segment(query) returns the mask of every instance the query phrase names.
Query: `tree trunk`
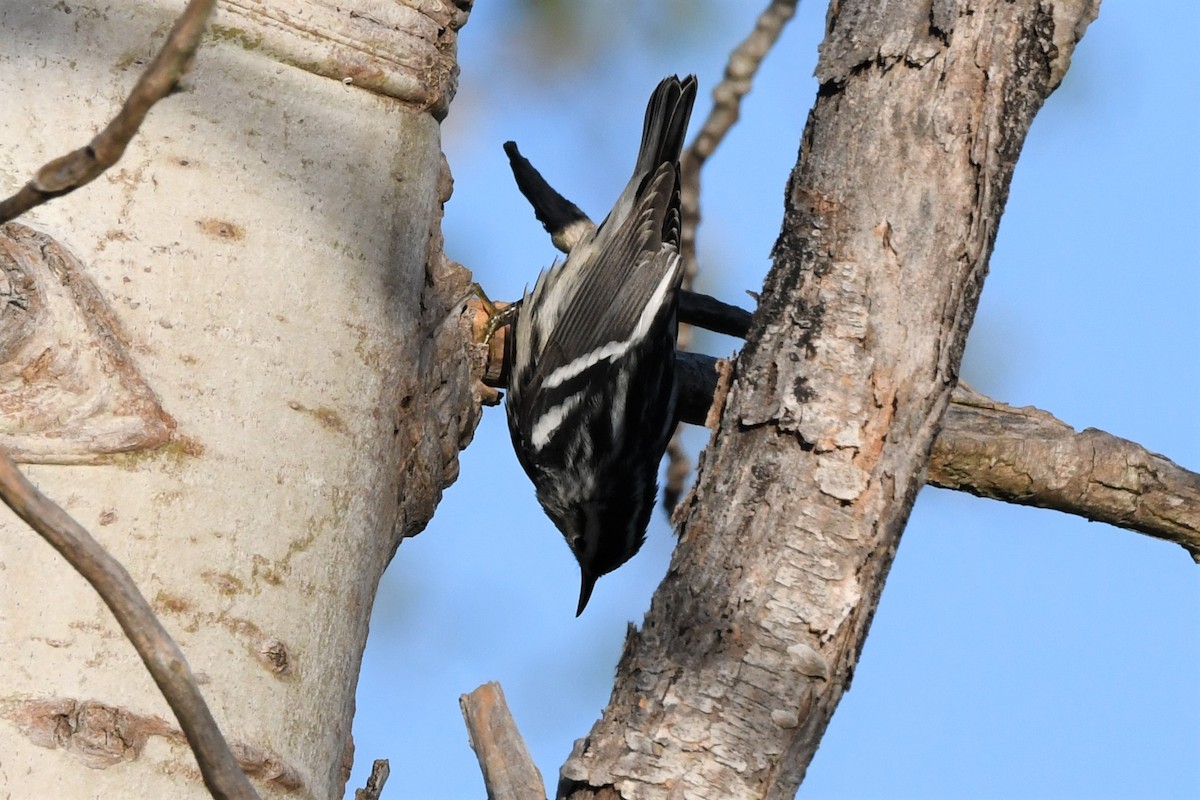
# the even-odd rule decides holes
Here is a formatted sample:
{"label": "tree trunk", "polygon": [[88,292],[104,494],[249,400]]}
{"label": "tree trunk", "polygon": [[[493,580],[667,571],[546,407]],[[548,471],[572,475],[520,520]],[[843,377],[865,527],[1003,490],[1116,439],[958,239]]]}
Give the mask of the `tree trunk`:
{"label": "tree trunk", "polygon": [[[293,1],[221,6],[184,90],[155,107],[121,163],[90,186],[30,213],[0,237],[0,445],[33,466],[26,472],[125,564],[183,649],[226,736],[263,796],[340,798],[350,763],[354,690],[376,584],[400,539],[421,530],[457,469],[456,454],[472,433],[479,409],[459,314],[469,278],[441,254],[440,213],[450,187],[441,159],[438,123],[455,88],[455,39],[470,4]],[[175,721],[131,648],[89,586],[6,510],[0,513],[0,725],[6,728],[0,793],[15,797],[197,797],[207,795]],[[81,146],[113,115],[181,7],[179,3],[6,3],[0,9],[0,190],[11,193],[48,160]]]}
{"label": "tree trunk", "polygon": [[562,794],[657,798],[792,798],[832,714],[848,685],[952,390],[1018,153],[1036,110],[1062,79],[1075,45],[1099,7],[1093,1],[989,0],[973,3],[846,0],[833,4],[817,71],[821,87],[787,191],[784,225],[753,327],[720,409],[720,426],[703,457],[696,488],[681,510],[680,543],[642,629],[629,635],[610,706],[562,769]]}

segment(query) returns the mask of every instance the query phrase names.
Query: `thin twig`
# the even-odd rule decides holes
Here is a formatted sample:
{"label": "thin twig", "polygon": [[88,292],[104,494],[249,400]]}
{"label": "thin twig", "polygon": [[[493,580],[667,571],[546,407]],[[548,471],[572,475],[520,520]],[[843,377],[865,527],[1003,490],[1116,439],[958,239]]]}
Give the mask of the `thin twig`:
{"label": "thin twig", "polygon": [[752,89],[752,81],[767,54],[776,42],[784,27],[794,14],[799,0],[773,0],[757,19],[754,30],[730,53],[722,80],[712,91],[713,105],[697,136],[681,157],[681,247],[685,263],[685,286],[690,289],[698,270],[695,247],[696,233],[700,219],[700,170],[739,118],[741,100]]}
{"label": "thin twig", "polygon": [[159,621],[127,571],[75,520],[28,481],[5,452],[0,451],[0,499],[62,555],[95,589],[135,648],[173,711],[195,755],[207,788],[214,797],[248,800],[259,797],[231,752],[203,698],[182,652]]}
{"label": "thin twig", "polygon": [[535,765],[509,711],[500,684],[491,681],[460,697],[460,705],[468,730],[470,744],[478,758],[489,800],[545,800],[546,796],[542,777]]}
{"label": "thin twig", "polygon": [[[752,81],[765,57],[774,45],[788,21],[794,16],[799,0],[771,0],[768,6],[757,19],[755,28],[730,54],[722,80],[713,91],[714,105],[692,145],[683,156],[691,162],[689,166],[694,175],[713,152],[739,118],[741,100],[752,89]],[[695,185],[700,186],[697,178]]]}
{"label": "thin twig", "polygon": [[53,160],[41,167],[30,181],[15,194],[0,202],[0,223],[6,222],[45,202],[68,193],[89,183],[118,161],[153,105],[171,92],[189,68],[216,0],[191,0],[174,25],[162,48],[145,70],[117,115],[88,145]]}

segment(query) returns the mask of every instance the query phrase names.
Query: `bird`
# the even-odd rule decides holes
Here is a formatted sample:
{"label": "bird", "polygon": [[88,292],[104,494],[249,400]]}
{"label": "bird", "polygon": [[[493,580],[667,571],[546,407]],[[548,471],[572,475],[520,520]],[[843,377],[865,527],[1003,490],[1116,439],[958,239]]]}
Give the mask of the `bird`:
{"label": "bird", "polygon": [[514,308],[505,341],[508,370],[506,413],[511,439],[519,462],[533,484],[538,501],[563,536],[579,564],[581,581],[576,617],[585,609],[598,579],[629,561],[641,548],[656,497],[658,468],[676,422],[675,358],[678,298],[683,272],[680,244],[680,156],[696,93],[696,77],[663,78],[648,100],[634,173],[599,227],[566,200],[555,220],[542,219],[556,240],[570,243],[568,257],[542,272]]}

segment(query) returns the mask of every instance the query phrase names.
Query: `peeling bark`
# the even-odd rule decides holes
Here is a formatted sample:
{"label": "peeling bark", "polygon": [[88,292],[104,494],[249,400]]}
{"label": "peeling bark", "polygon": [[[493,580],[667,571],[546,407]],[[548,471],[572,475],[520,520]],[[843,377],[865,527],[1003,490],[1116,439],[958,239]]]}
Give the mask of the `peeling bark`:
{"label": "peeling bark", "polygon": [[792,798],[853,671],[954,383],[1017,156],[1035,112],[1059,81],[1096,4],[990,0],[963,5],[852,1],[833,4],[817,71],[821,87],[787,191],[784,223],[759,308],[691,497],[681,505],[681,541],[641,631],[630,633],[610,704],[587,738],[580,740],[561,771],[561,796],[596,797],[604,786],[624,798]]}

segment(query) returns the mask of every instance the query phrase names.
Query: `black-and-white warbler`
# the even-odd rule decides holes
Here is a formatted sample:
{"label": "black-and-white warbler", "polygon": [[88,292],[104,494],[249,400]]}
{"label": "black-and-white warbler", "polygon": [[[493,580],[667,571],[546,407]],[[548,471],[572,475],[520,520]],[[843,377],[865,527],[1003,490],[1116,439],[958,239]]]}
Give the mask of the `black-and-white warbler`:
{"label": "black-and-white warbler", "polygon": [[646,112],[641,144],[633,175],[606,219],[594,228],[576,208],[554,224],[571,230],[550,232],[572,242],[568,258],[542,273],[522,301],[506,340],[509,368],[507,418],[517,457],[534,484],[538,500],[567,541],[582,570],[577,616],[585,608],[598,578],[622,565],[640,550],[656,497],[658,467],[676,421],[674,376],[678,293],[683,271],[680,254],[679,159],[696,92],[696,79],[664,78],[651,96]]}

